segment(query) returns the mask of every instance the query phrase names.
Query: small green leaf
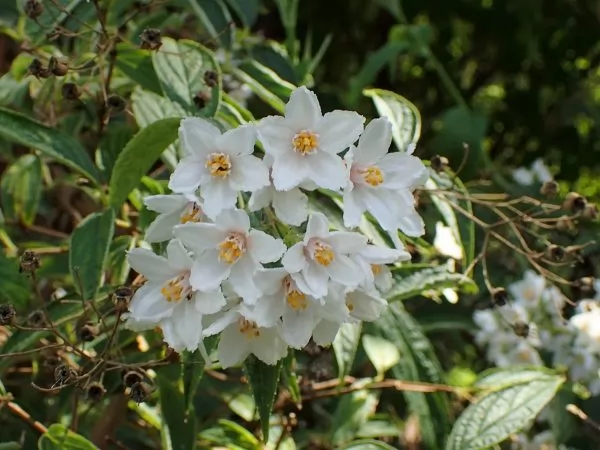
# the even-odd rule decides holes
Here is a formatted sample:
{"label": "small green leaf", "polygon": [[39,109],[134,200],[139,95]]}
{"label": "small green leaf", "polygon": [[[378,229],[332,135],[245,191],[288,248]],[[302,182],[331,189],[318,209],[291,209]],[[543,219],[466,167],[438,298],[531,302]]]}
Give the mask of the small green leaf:
{"label": "small green leaf", "polygon": [[40,159],[35,155],[25,155],[21,157],[2,174],[2,179],[0,183],[0,197],[5,216],[10,216],[30,226],[34,221],[39,205],[42,189],[42,165]]}
{"label": "small green leaf", "polygon": [[227,2],[230,6],[236,13],[246,28],[250,28],[255,22],[258,17],[260,5],[260,0],[227,0]]}
{"label": "small green leaf", "polygon": [[488,448],[498,444],[528,426],[545,406],[550,402],[564,381],[563,377],[547,375],[541,378],[506,387],[482,396],[467,408],[457,420],[447,441],[446,450],[478,450]]}
{"label": "small green leaf", "polygon": [[[76,282],[77,290],[83,290],[80,294],[84,300],[94,300],[100,286],[103,273],[114,232],[115,213],[111,208],[103,212],[94,213],[86,217],[73,232],[70,240],[69,257],[69,264],[70,272]],[[79,287],[79,278],[82,283]]]}
{"label": "small green leaf", "polygon": [[117,68],[120,70],[129,78],[142,88],[157,94],[162,94],[161,86],[152,62],[152,53],[138,48],[129,43],[123,42],[117,44],[117,57],[115,63]]}
{"label": "small green leaf", "polygon": [[54,424],[49,427],[47,432],[40,437],[38,441],[38,450],[98,450],[98,448],[91,442],[80,435],[75,433],[62,424]]}
{"label": "small green leaf", "polygon": [[345,323],[341,325],[341,326],[332,344],[334,350],[338,368],[338,375],[340,379],[342,379],[349,374],[352,368],[360,340],[361,330],[361,324]]}
{"label": "small green leaf", "polygon": [[382,376],[384,373],[399,362],[401,356],[396,346],[387,340],[379,337],[368,335],[364,335],[362,339],[363,347],[369,359],[377,371],[378,375]]}
{"label": "small green leaf", "polygon": [[[215,116],[219,106],[221,88],[220,69],[213,54],[207,49],[194,41],[186,40],[176,41],[170,38],[163,38],[163,44],[160,50],[153,54],[153,64],[164,94],[168,98],[183,107],[189,114],[207,117]],[[206,84],[204,75],[208,71],[213,71],[216,77],[216,84],[211,88]],[[195,96],[203,94],[207,95],[208,99],[203,107],[199,110]]]}
{"label": "small green leaf", "polygon": [[65,165],[76,170],[94,182],[99,183],[99,173],[86,151],[76,139],[66,134],[37,122],[22,114],[0,107],[0,136],[10,141],[39,151]]}
{"label": "small green leaf", "polygon": [[258,410],[264,442],[268,441],[269,432],[270,426],[269,422],[274,399],[277,391],[278,383],[282,365],[282,359],[276,365],[268,365],[252,355],[245,361],[245,368]]}
{"label": "small green leaf", "polygon": [[380,116],[384,116],[389,119],[392,125],[392,134],[393,140],[398,150],[403,152],[412,151],[412,147],[416,144],[420,136],[421,128],[421,118],[418,109],[407,99],[395,93],[389,91],[378,89],[367,89],[363,91],[364,95],[371,97]]}
{"label": "small green leaf", "polygon": [[477,285],[469,278],[461,274],[448,272],[446,266],[439,266],[418,271],[406,277],[398,279],[391,289],[385,293],[385,297],[390,301],[396,301],[403,300],[417,296],[427,290],[435,290],[440,291],[446,288],[457,288],[464,292],[473,293],[477,293]]}
{"label": "small green leaf", "polygon": [[[337,446],[344,443],[353,440],[362,426],[366,423],[377,407],[378,401],[378,392],[365,389],[356,391],[342,397],[335,411],[331,428],[331,442]],[[370,380],[360,380],[366,384]]]}
{"label": "small green leaf", "polygon": [[119,208],[133,189],[137,187],[141,179],[148,171],[167,147],[177,139],[180,118],[169,118],[154,122],[136,134],[119,155],[115,164],[110,182],[110,204],[115,208]]}
{"label": "small green leaf", "polygon": [[257,81],[269,91],[274,94],[283,101],[286,103],[296,86],[280,77],[274,70],[254,60],[246,60],[239,64],[239,69],[244,72],[253,79]]}

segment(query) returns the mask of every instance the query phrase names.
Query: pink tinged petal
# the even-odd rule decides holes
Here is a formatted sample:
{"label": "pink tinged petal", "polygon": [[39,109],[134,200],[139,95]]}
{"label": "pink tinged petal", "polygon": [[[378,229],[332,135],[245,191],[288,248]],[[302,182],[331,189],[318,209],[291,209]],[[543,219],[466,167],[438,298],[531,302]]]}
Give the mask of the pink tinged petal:
{"label": "pink tinged petal", "polygon": [[365,118],[357,113],[352,111],[335,110],[324,115],[323,119],[320,121],[315,130],[319,136],[319,150],[329,153],[334,154],[340,153],[356,141],[363,130]]}
{"label": "pink tinged petal", "polygon": [[306,157],[308,163],[309,169],[307,173],[307,177],[319,186],[327,189],[336,190],[346,186],[349,179],[349,175],[344,164],[342,159],[338,155],[322,152],[318,152]]}
{"label": "pink tinged petal", "polygon": [[127,259],[130,266],[137,272],[141,274],[149,280],[161,283],[177,275],[178,271],[171,268],[168,263],[167,259],[157,255],[148,249],[136,248],[129,251],[127,255]]}
{"label": "pink tinged petal", "polygon": [[181,241],[177,239],[172,239],[169,243],[166,250],[168,261],[170,266],[177,270],[182,272],[190,269],[193,263],[193,261],[188,252],[183,245]]}
{"label": "pink tinged petal", "polygon": [[207,337],[215,335],[221,332],[238,320],[240,317],[240,312],[236,309],[228,311],[221,315],[215,320],[211,324],[204,328],[203,332],[203,336]]}
{"label": "pink tinged petal", "polygon": [[201,191],[204,200],[204,211],[212,220],[224,210],[234,208],[236,204],[238,192],[231,186],[228,179],[220,179],[216,180],[212,180],[202,186]]}
{"label": "pink tinged petal", "polygon": [[204,291],[212,291],[218,288],[221,283],[230,275],[231,267],[229,264],[219,261],[218,256],[218,251],[214,250],[208,250],[197,256],[192,267],[190,277],[190,283],[193,289]]}
{"label": "pink tinged petal", "polygon": [[183,158],[177,165],[170,178],[168,186],[173,191],[179,193],[190,192],[196,190],[205,179],[206,171],[204,161],[192,156]]}
{"label": "pink tinged petal", "polygon": [[215,224],[201,223],[187,223],[176,226],[173,231],[173,234],[187,246],[194,251],[199,252],[210,249],[216,249],[219,243],[226,238],[226,232],[218,228]]}
{"label": "pink tinged petal", "polygon": [[339,330],[341,323],[325,320],[321,320],[316,326],[313,332],[313,339],[317,345],[322,346],[327,346],[331,345],[337,334]]}
{"label": "pink tinged petal", "polygon": [[217,148],[233,156],[240,155],[249,155],[253,152],[256,139],[256,127],[253,125],[242,125],[230,130],[229,130],[217,139]]}
{"label": "pink tinged petal", "polygon": [[271,186],[267,186],[263,188],[252,192],[252,193],[248,203],[248,207],[250,211],[257,211],[263,208],[268,207],[273,200],[273,194],[277,191]]}
{"label": "pink tinged petal", "polygon": [[188,202],[188,199],[183,195],[177,194],[175,195],[159,195],[149,196],[144,198],[144,203],[148,209],[157,212],[161,214],[165,214],[177,212],[180,213],[184,209]]}
{"label": "pink tinged petal", "polygon": [[320,105],[317,97],[312,91],[308,90],[304,85],[294,90],[291,94],[285,109],[285,118],[292,126],[296,132],[303,130],[310,130],[315,127],[322,117]]}
{"label": "pink tinged petal", "polygon": [[348,256],[342,255],[336,253],[335,258],[327,268],[332,280],[337,282],[345,286],[354,287],[361,283],[364,279],[364,274],[356,263],[351,260]]}
{"label": "pink tinged petal", "polygon": [[290,273],[294,273],[302,271],[306,267],[307,263],[306,258],[304,254],[304,244],[301,242],[299,242],[290,247],[285,254],[282,259],[282,264],[285,269]]}
{"label": "pink tinged petal", "polygon": [[277,239],[260,230],[253,229],[249,233],[247,241],[249,254],[256,263],[265,263],[277,261],[283,255],[286,250],[286,246],[281,239]]}
{"label": "pink tinged petal", "polygon": [[173,235],[173,227],[180,223],[180,213],[178,211],[168,214],[161,214],[155,218],[155,219],[147,228],[144,236],[144,240],[150,243],[154,243],[166,241],[172,239]]}
{"label": "pink tinged petal", "polygon": [[313,332],[316,322],[314,313],[310,307],[306,310],[302,311],[295,311],[290,308],[286,308],[283,314],[282,336],[286,343],[293,348],[300,349],[307,345]]}
{"label": "pink tinged petal", "polygon": [[398,221],[398,226],[405,235],[412,237],[419,237],[425,234],[425,225],[423,220],[417,212],[413,210],[410,214],[399,218]]}
{"label": "pink tinged petal", "polygon": [[420,159],[414,156],[403,153],[394,152],[396,153],[389,154],[382,158],[378,165],[383,170],[384,180],[382,186],[388,189],[408,189],[413,190],[417,187],[422,186],[426,182],[429,177],[429,173],[426,167]]}
{"label": "pink tinged petal", "polygon": [[274,365],[287,354],[287,346],[280,336],[277,328],[261,328],[259,337],[250,341],[249,343],[251,351],[258,359],[269,365]]}
{"label": "pink tinged petal", "polygon": [[276,215],[283,223],[290,225],[299,226],[307,219],[308,213],[308,197],[299,189],[291,189],[293,190],[279,192],[275,191],[273,197],[273,208]]}
{"label": "pink tinged petal", "polygon": [[274,157],[286,155],[293,152],[293,138],[296,132],[292,130],[284,117],[276,116],[269,116],[261,120],[258,125],[257,130],[259,139],[263,145],[266,153]]}
{"label": "pink tinged petal", "polygon": [[343,198],[343,215],[344,225],[349,228],[353,228],[360,225],[361,219],[366,207],[362,207],[361,202],[356,200],[357,194],[353,191],[351,192],[345,192]]}
{"label": "pink tinged petal", "polygon": [[252,155],[241,155],[232,158],[232,170],[230,176],[230,180],[238,190],[252,192],[270,185],[269,172],[267,166],[263,164],[262,160]]}
{"label": "pink tinged petal", "polygon": [[261,327],[270,327],[278,325],[281,317],[285,309],[285,303],[283,290],[281,289],[272,295],[264,295],[259,298],[253,308],[253,320]]}
{"label": "pink tinged petal", "polygon": [[354,154],[354,162],[363,165],[373,164],[388,153],[392,140],[392,126],[389,120],[385,117],[381,117],[373,120],[366,126],[359,140],[357,148]]}
{"label": "pink tinged petal", "polygon": [[220,288],[214,289],[216,290],[205,292],[197,291],[194,296],[193,303],[197,312],[201,314],[214,314],[220,311],[225,305],[226,301]]}
{"label": "pink tinged petal", "polygon": [[274,163],[272,169],[272,176],[274,187],[280,191],[287,191],[296,187],[306,179],[309,171],[308,160],[310,157],[304,157],[293,153],[288,156],[277,158]]}
{"label": "pink tinged petal", "polygon": [[306,230],[305,239],[306,243],[310,238],[315,237],[319,237],[321,238],[329,236],[329,224],[328,220],[324,214],[318,212],[314,212],[310,214]]}
{"label": "pink tinged petal", "polygon": [[368,239],[361,234],[354,232],[337,231],[331,233],[329,237],[325,239],[335,250],[338,253],[346,254],[359,252],[367,246]]}
{"label": "pink tinged petal", "polygon": [[240,333],[236,324],[233,324],[222,331],[220,338],[217,351],[218,353],[219,362],[222,368],[226,368],[240,364],[244,360],[250,355],[250,344],[246,336]]}
{"label": "pink tinged petal", "polygon": [[215,150],[217,139],[222,135],[218,128],[207,121],[199,118],[186,118],[181,121],[179,131],[179,137],[182,144],[185,154],[196,155],[204,157]]}
{"label": "pink tinged petal", "polygon": [[303,271],[303,275],[309,290],[307,293],[317,298],[321,298],[327,294],[329,274],[323,267],[313,262],[309,262]]}
{"label": "pink tinged petal", "polygon": [[161,292],[162,284],[147,283],[136,291],[129,306],[130,317],[137,321],[150,322],[157,324],[159,321],[172,315],[174,308],[177,304],[176,302],[167,302]]}
{"label": "pink tinged petal", "polygon": [[245,233],[250,229],[250,220],[248,215],[245,211],[238,209],[229,209],[224,211],[217,216],[215,222],[218,227],[222,230],[229,231],[236,231],[240,232]]}
{"label": "pink tinged petal", "polygon": [[248,257],[243,257],[232,266],[230,275],[228,280],[237,294],[241,297],[246,304],[250,305],[254,305],[258,299],[262,294],[261,290],[255,285],[254,276],[260,267],[261,266]]}
{"label": "pink tinged petal", "polygon": [[256,286],[266,295],[273,295],[282,288],[283,279],[289,274],[284,268],[273,268],[271,269],[259,269],[255,275]]}

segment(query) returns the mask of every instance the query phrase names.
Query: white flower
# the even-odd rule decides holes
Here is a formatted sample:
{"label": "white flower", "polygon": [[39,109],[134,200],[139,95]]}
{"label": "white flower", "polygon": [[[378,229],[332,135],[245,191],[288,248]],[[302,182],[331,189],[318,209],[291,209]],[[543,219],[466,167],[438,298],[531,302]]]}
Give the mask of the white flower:
{"label": "white flower", "polygon": [[436,233],[433,245],[440,254],[446,256],[459,260],[463,259],[463,249],[457,242],[456,238],[450,227],[446,226],[441,222],[436,222]]}
{"label": "white flower", "polygon": [[327,219],[322,213],[312,213],[309,218],[304,239],[291,247],[285,254],[282,260],[283,266],[292,276],[303,292],[308,293],[315,297],[320,298],[326,295],[329,280],[335,281],[345,286],[356,286],[362,282],[364,275],[361,269],[349,256],[362,250],[367,245],[367,239],[363,235],[352,232],[329,232]]}
{"label": "white flower", "polygon": [[174,227],[174,234],[195,252],[194,262],[191,270],[190,280],[193,287],[201,291],[211,291],[219,287],[222,282],[228,279],[236,293],[242,297],[250,304],[254,303],[261,293],[256,286],[253,278],[262,263],[274,262],[282,256],[286,248],[281,239],[276,239],[260,230],[250,229],[250,221],[248,216],[243,210],[227,210],[218,215],[213,224],[203,223],[188,223]]}
{"label": "white flower", "polygon": [[530,270],[526,271],[523,279],[508,286],[508,290],[514,298],[515,303],[520,303],[526,308],[537,308],[546,286],[546,282],[544,277],[539,275],[533,271]]}
{"label": "white flower", "polygon": [[512,174],[515,181],[519,184],[525,186],[532,185],[535,181],[544,182],[552,180],[553,178],[548,168],[544,163],[543,160],[538,158],[531,164],[530,169],[523,167],[515,169]]}
{"label": "white flower", "polygon": [[364,118],[355,112],[337,110],[323,115],[316,95],[303,86],[293,91],[285,108],[285,117],[271,116],[262,119],[258,125],[258,136],[264,147],[266,153],[272,156],[274,160],[272,173],[274,186],[277,190],[286,191],[298,186],[304,181],[309,180],[321,187],[334,190],[341,189],[346,183],[347,174],[342,159],[336,155],[349,147],[358,137],[363,130]]}
{"label": "white flower", "polygon": [[347,227],[355,227],[359,225],[363,212],[368,211],[386,231],[408,228],[409,232],[414,233],[422,228],[420,217],[415,214],[415,202],[412,192],[415,188],[425,183],[429,175],[422,161],[416,157],[402,152],[388,153],[392,138],[392,127],[387,118],[379,118],[371,121],[360,138],[357,147],[351,146],[344,158],[349,172],[348,181],[344,190],[344,222]]}
{"label": "white flower", "polygon": [[211,218],[216,217],[221,211],[235,207],[239,191],[253,191],[269,185],[268,170],[261,160],[252,155],[256,138],[255,126],[243,125],[222,134],[217,127],[200,118],[187,118],[182,120],[179,131],[180,139],[186,155],[178,164],[169,182],[169,188],[177,193],[194,192],[199,186],[204,203],[204,211]]}
{"label": "white flower", "polygon": [[[272,184],[253,192],[249,200],[248,207],[250,211],[257,211],[272,204],[275,214],[279,220],[286,224],[298,226],[302,224],[307,218],[308,214],[308,198],[298,186],[286,191],[278,191]],[[272,165],[272,158],[266,154],[263,160],[269,167]],[[269,172],[273,171],[270,167]]]}
{"label": "white flower", "polygon": [[390,269],[385,265],[399,261],[410,261],[411,255],[403,249],[392,249],[369,244],[351,257],[362,269],[365,277],[361,285],[363,288],[370,289],[375,286],[382,292],[386,292],[392,287],[393,279]]}
{"label": "white flower", "polygon": [[242,304],[226,312],[205,329],[204,336],[209,336],[221,333],[220,339],[217,351],[220,364],[224,368],[230,367],[239,364],[252,354],[267,364],[273,365],[287,354],[287,345],[281,337],[279,324],[269,327],[262,327],[257,324],[253,313],[246,305]]}
{"label": "white flower", "polygon": [[202,203],[199,198],[194,195],[188,194],[173,194],[169,195],[157,195],[146,197],[144,202],[148,209],[160,213],[148,227],[145,234],[145,240],[150,243],[162,242],[173,238],[172,230],[174,226],[182,223],[193,222],[200,222],[206,220],[202,208]]}

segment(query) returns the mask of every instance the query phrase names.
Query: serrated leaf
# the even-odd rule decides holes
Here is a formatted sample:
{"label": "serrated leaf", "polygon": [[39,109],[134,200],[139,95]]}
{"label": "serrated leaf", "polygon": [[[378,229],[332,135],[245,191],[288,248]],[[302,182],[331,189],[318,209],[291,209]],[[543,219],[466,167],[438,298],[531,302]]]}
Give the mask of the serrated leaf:
{"label": "serrated leaf", "polygon": [[366,89],[362,93],[371,98],[380,116],[384,116],[388,118],[392,125],[392,136],[395,144],[399,151],[404,152],[412,153],[417,142],[420,136],[421,128],[421,118],[418,109],[407,99],[393,92],[379,89]]}
{"label": "serrated leaf", "polygon": [[247,374],[259,415],[263,437],[263,443],[268,441],[270,425],[269,422],[274,399],[277,391],[278,383],[282,365],[282,359],[276,365],[268,365],[252,355],[246,360],[244,366]]}
{"label": "serrated leaf", "polygon": [[418,271],[404,278],[397,280],[389,291],[385,293],[385,297],[390,301],[397,301],[404,300],[419,295],[425,291],[430,290],[440,291],[446,288],[457,288],[466,293],[476,293],[478,288],[474,281],[462,274],[449,272],[445,266],[439,266]]}
{"label": "serrated leaf", "polygon": [[20,221],[25,224],[31,225],[35,218],[39,205],[42,189],[42,165],[40,159],[35,155],[23,155],[2,174],[2,179],[0,183],[0,196],[1,202],[5,215]]}
{"label": "serrated leaf", "polygon": [[77,140],[69,135],[48,127],[22,114],[0,107],[0,136],[10,141],[39,151],[61,163],[75,170],[96,183],[100,183],[98,171],[86,151]]}
{"label": "serrated leaf", "polygon": [[335,411],[331,427],[331,442],[337,446],[354,439],[360,429],[368,420],[377,407],[379,394],[375,391],[371,391],[363,389],[342,397]]}
{"label": "serrated leaf", "polygon": [[377,371],[378,375],[383,375],[388,370],[399,362],[401,356],[398,351],[397,347],[387,340],[376,336],[364,335],[362,339],[363,348],[369,359]]}
{"label": "serrated leaf", "polygon": [[117,56],[115,61],[116,67],[120,70],[129,78],[142,88],[148,91],[158,94],[162,94],[161,85],[153,65],[152,57],[152,53],[138,48],[126,42],[117,43]]}
{"label": "serrated leaf", "polygon": [[[168,98],[181,106],[191,115],[210,117],[215,115],[219,107],[221,86],[220,70],[215,58],[209,50],[194,41],[186,40],[176,41],[170,38],[163,38],[161,49],[153,54],[153,64],[164,94]],[[213,71],[216,76],[216,84],[212,87],[206,86],[204,76],[207,71]],[[209,97],[204,106],[200,110],[194,99],[198,94],[205,94]]]}
{"label": "serrated leaf", "polygon": [[49,427],[47,432],[40,437],[38,441],[38,450],[98,450],[98,448],[91,442],[82,436],[75,433],[62,424],[54,424]]}
{"label": "serrated leaf", "polygon": [[559,376],[546,376],[546,377],[507,387],[484,395],[466,409],[456,421],[447,443],[446,450],[480,450],[496,445],[528,426],[545,406],[550,402],[565,380]]}
{"label": "serrated leaf", "polygon": [[332,344],[337,362],[339,379],[342,379],[349,374],[352,368],[360,340],[361,331],[362,327],[360,323],[356,324],[350,323],[344,323],[341,326]]}
{"label": "serrated leaf", "polygon": [[113,209],[91,214],[84,219],[72,233],[69,248],[69,266],[71,275],[75,281],[75,285],[84,300],[94,300],[100,286],[103,273],[114,232],[115,215]]}
{"label": "serrated leaf", "polygon": [[542,379],[553,378],[557,376],[556,372],[543,366],[534,366],[530,367],[525,367],[516,369],[512,368],[511,369],[495,368],[484,371],[479,376],[473,387],[486,390],[497,390],[512,385],[529,382]]}
{"label": "serrated leaf", "polygon": [[157,121],[144,128],[136,134],[119,155],[112,173],[109,190],[109,200],[112,207],[119,208],[133,189],[137,187],[141,179],[150,169],[165,149],[177,139],[179,126],[181,118],[169,118]]}

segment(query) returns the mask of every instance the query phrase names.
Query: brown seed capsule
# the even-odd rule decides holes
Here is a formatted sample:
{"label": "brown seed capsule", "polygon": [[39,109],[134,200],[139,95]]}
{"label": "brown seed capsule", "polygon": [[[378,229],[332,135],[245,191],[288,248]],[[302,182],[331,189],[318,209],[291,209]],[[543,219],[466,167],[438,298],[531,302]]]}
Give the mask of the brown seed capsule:
{"label": "brown seed capsule", "polygon": [[491,292],[492,301],[494,305],[494,306],[501,307],[507,304],[509,300],[509,297],[507,292],[504,288],[500,287],[496,288],[494,288]]}
{"label": "brown seed capsule", "polygon": [[44,312],[40,310],[35,310],[28,315],[27,320],[27,324],[31,327],[42,327],[46,325],[46,320]]}
{"label": "brown seed capsule", "polygon": [[545,254],[548,259],[555,262],[560,262],[564,260],[568,252],[563,247],[556,245],[552,244],[547,247]]}
{"label": "brown seed capsule", "polygon": [[439,173],[444,171],[448,168],[449,164],[449,161],[445,156],[436,155],[431,158],[431,159],[430,163],[433,170]]}
{"label": "brown seed capsule", "polygon": [[34,252],[30,250],[25,250],[22,255],[20,259],[20,264],[19,273],[32,273],[36,271],[40,266],[40,261],[38,255]]}
{"label": "brown seed capsule", "polygon": [[113,111],[118,112],[123,111],[126,107],[126,102],[123,98],[118,95],[114,94],[111,94],[107,99],[106,104],[109,109]]}
{"label": "brown seed capsule", "polygon": [[51,57],[48,66],[48,70],[57,77],[61,77],[67,74],[69,69],[68,64],[66,61],[60,59],[55,57]]}
{"label": "brown seed capsule", "polygon": [[560,231],[566,232],[571,231],[575,229],[575,225],[571,219],[567,216],[562,216],[557,220],[556,224],[556,228]]}
{"label": "brown seed capsule", "polygon": [[68,383],[74,380],[77,376],[76,371],[72,368],[65,364],[59,364],[54,371],[54,379],[56,384],[60,386]]}
{"label": "brown seed capsule", "polygon": [[75,83],[68,82],[70,83],[64,83],[61,89],[62,97],[66,100],[71,101],[78,100],[81,95],[81,91],[80,93],[79,89]]}
{"label": "brown seed capsule", "polygon": [[592,277],[583,277],[574,282],[574,286],[581,290],[582,293],[589,295],[595,295],[595,279]]}
{"label": "brown seed capsule", "polygon": [[132,400],[137,403],[141,403],[145,401],[150,391],[149,386],[145,383],[141,382],[137,382],[130,387],[130,391],[129,395]]}
{"label": "brown seed capsule", "polygon": [[550,180],[543,183],[540,189],[540,192],[543,196],[548,197],[553,197],[557,195],[559,191],[559,186],[557,182],[553,180]]}
{"label": "brown seed capsule", "polygon": [[207,70],[204,74],[204,80],[205,84],[209,87],[215,87],[218,83],[218,74],[214,71],[211,70]]}
{"label": "brown seed capsule", "polygon": [[98,337],[99,331],[98,327],[91,323],[87,323],[81,327],[78,333],[79,339],[84,342],[90,342],[94,340],[97,335]]}
{"label": "brown seed capsule", "polygon": [[583,217],[590,220],[596,220],[598,217],[598,210],[596,205],[592,203],[588,203],[585,207],[582,214]]}
{"label": "brown seed capsule", "polygon": [[207,103],[211,101],[212,96],[210,92],[206,91],[202,91],[193,96],[193,101],[195,105],[198,109],[202,109],[206,107]]}
{"label": "brown seed capsule", "polygon": [[520,337],[525,338],[529,336],[531,329],[530,324],[527,323],[522,321],[518,321],[511,325],[515,334]]}
{"label": "brown seed capsule", "polygon": [[6,326],[14,324],[16,317],[16,311],[13,305],[9,304],[0,304],[0,325]]}
{"label": "brown seed capsule", "polygon": [[117,310],[120,311],[124,311],[128,309],[129,302],[133,296],[134,292],[132,288],[128,286],[121,286],[113,292],[113,301]]}
{"label": "brown seed capsule", "polygon": [[586,198],[575,192],[571,192],[567,194],[563,203],[563,209],[573,213],[577,213],[583,211],[587,203]]}
{"label": "brown seed capsule", "polygon": [[140,48],[146,50],[158,50],[162,45],[161,30],[154,28],[146,28],[140,36],[141,41]]}
{"label": "brown seed capsule", "polygon": [[44,6],[40,1],[36,0],[27,0],[24,7],[24,11],[27,16],[31,19],[35,19],[44,13]]}
{"label": "brown seed capsule", "polygon": [[87,396],[90,401],[96,402],[102,399],[106,392],[106,390],[102,384],[98,382],[92,382],[87,388]]}
{"label": "brown seed capsule", "polygon": [[137,371],[128,371],[123,377],[123,384],[127,387],[131,387],[137,383],[141,383],[144,379],[144,375],[141,373]]}

